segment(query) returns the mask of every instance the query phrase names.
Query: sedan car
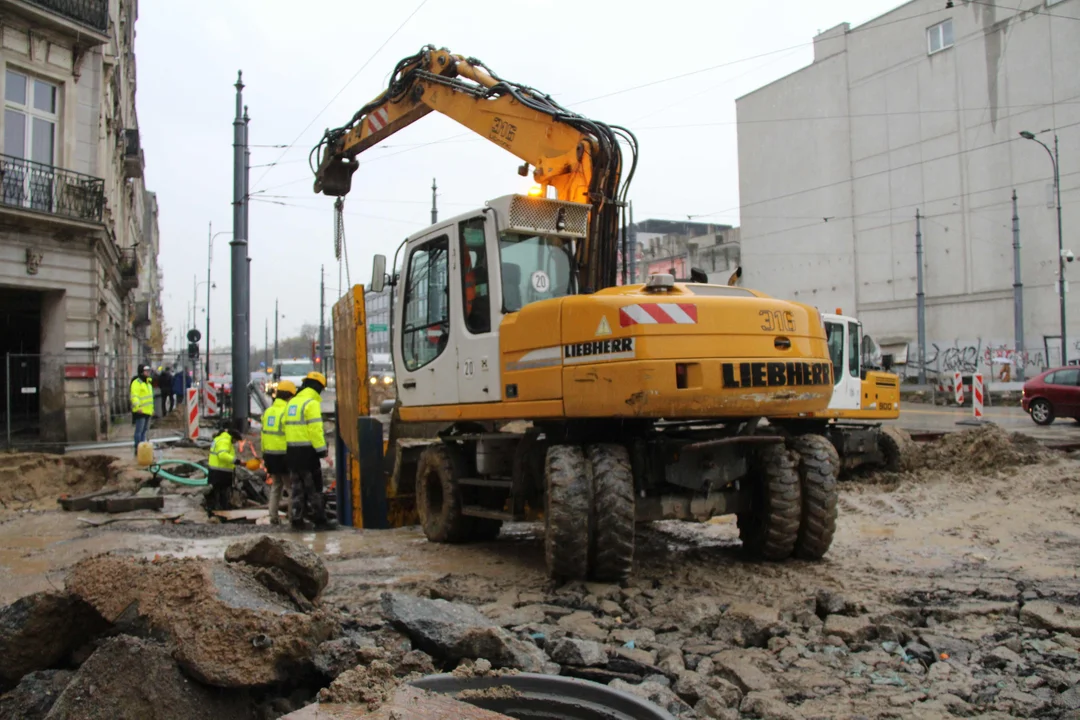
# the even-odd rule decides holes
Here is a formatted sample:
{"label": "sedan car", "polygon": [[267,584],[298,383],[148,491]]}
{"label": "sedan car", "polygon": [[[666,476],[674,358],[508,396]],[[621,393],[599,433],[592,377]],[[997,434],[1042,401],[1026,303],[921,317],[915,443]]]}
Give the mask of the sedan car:
{"label": "sedan car", "polygon": [[1080,418],[1080,368],[1073,366],[1048,370],[1026,382],[1023,389],[1022,404],[1023,409],[1028,412],[1035,423],[1041,425],[1049,425],[1058,417]]}

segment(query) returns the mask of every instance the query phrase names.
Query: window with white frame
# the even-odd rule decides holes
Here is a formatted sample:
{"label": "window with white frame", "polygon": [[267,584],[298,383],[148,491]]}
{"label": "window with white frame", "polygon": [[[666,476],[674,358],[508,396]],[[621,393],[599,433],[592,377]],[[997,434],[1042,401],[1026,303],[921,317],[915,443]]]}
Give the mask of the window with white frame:
{"label": "window with white frame", "polygon": [[58,118],[58,89],[57,85],[8,69],[6,73],[5,87],[4,142],[3,154],[48,165],[55,165],[56,130]]}
{"label": "window with white frame", "polygon": [[954,42],[953,24],[950,18],[927,29],[928,49],[928,53],[932,54],[953,46]]}

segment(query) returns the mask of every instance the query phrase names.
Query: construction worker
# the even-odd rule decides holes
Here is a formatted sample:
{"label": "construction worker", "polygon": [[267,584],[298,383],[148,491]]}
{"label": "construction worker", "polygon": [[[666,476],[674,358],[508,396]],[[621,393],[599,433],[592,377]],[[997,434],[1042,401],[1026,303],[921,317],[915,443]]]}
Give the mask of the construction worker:
{"label": "construction worker", "polygon": [[154,414],[154,392],[151,380],[151,366],[142,364],[139,369],[139,374],[133,378],[130,384],[130,403],[133,416],[134,432],[134,445],[135,455],[138,456],[138,447],[141,442],[146,441],[150,421]]}
{"label": "construction worker", "polygon": [[242,434],[234,428],[225,428],[213,440],[209,456],[209,483],[211,491],[207,498],[207,510],[211,513],[216,510],[228,510],[230,503],[229,496],[233,483],[234,466],[240,465],[242,461],[238,458],[232,444],[242,439]]}
{"label": "construction worker", "polygon": [[321,393],[326,386],[326,377],[318,371],[307,374],[298,393],[288,402],[285,413],[284,426],[287,450],[286,454],[290,475],[290,522],[294,528],[303,528],[305,507],[309,505],[317,527],[327,525],[323,497],[322,473],[320,460],[328,455],[321,417]]}
{"label": "construction worker", "polygon": [[284,484],[290,475],[286,456],[287,444],[283,422],[283,418],[288,402],[296,393],[297,389],[291,381],[281,380],[277,386],[272,405],[264,411],[261,421],[261,450],[271,484],[269,502],[270,522],[275,525],[279,524],[279,506]]}

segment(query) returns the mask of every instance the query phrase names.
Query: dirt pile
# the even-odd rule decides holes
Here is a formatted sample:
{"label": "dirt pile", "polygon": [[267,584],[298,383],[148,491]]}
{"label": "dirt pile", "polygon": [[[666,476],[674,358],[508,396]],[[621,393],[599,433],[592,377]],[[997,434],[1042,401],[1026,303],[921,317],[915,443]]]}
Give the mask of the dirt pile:
{"label": "dirt pile", "polygon": [[17,453],[5,456],[3,465],[0,469],[0,509],[55,509],[57,497],[65,494],[78,495],[94,492],[120,481],[116,458],[103,455],[92,455],[71,457],[36,453]]}
{"label": "dirt pile", "polygon": [[1044,462],[1057,456],[1032,437],[1018,433],[1009,433],[996,425],[988,424],[968,430],[947,434],[940,439],[923,447],[913,462],[914,468],[923,468],[934,471],[963,472],[979,472]]}
{"label": "dirt pile", "polygon": [[395,677],[394,669],[388,664],[380,660],[376,660],[367,666],[358,666],[339,675],[330,686],[319,692],[319,702],[324,703],[348,703],[357,704],[370,711],[379,707],[392,697],[401,681]]}

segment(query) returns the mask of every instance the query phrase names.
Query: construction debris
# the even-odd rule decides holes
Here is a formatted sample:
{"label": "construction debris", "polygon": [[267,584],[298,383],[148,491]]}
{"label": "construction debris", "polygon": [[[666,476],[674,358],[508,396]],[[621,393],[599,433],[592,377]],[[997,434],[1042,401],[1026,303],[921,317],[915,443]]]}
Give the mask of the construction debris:
{"label": "construction debris", "polygon": [[321,558],[315,553],[303,546],[293,542],[274,537],[264,535],[243,540],[227,547],[225,554],[225,560],[230,563],[242,562],[252,566],[277,568],[293,578],[303,595],[310,600],[316,600],[329,581],[329,575]]}

